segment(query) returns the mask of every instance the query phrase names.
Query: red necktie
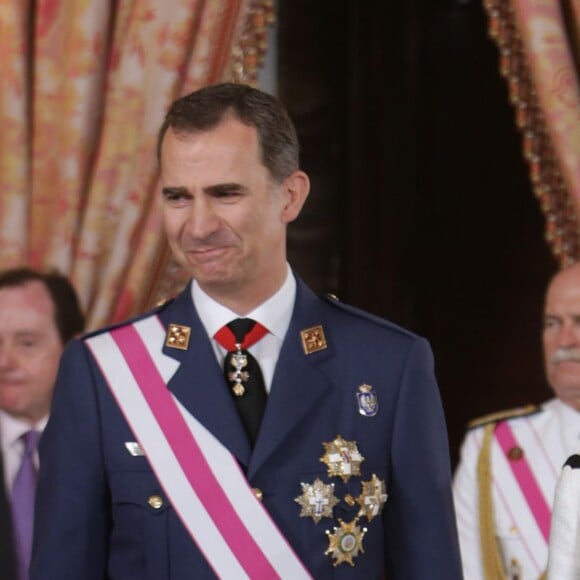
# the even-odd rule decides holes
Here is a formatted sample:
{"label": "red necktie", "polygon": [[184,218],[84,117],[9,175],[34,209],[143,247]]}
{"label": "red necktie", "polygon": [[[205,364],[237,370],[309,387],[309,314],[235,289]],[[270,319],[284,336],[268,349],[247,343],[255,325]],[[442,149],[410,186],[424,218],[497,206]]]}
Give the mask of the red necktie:
{"label": "red necktie", "polygon": [[257,437],[267,400],[265,385],[261,370],[257,361],[247,349],[268,333],[267,329],[251,319],[245,318],[239,318],[232,321],[217,332],[214,337],[219,344],[228,350],[224,362],[224,375],[232,390],[237,408],[250,441],[253,447]]}

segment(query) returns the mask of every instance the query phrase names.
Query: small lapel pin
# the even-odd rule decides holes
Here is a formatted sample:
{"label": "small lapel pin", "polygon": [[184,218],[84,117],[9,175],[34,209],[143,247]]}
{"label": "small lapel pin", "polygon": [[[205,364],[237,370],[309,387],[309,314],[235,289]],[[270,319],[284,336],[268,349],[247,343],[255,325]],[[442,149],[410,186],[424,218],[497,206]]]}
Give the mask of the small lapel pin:
{"label": "small lapel pin", "polygon": [[165,345],[170,348],[173,348],[181,350],[187,350],[191,333],[191,328],[187,326],[172,323],[168,326]]}
{"label": "small lapel pin", "polygon": [[136,442],[131,442],[129,441],[124,443],[126,448],[132,456],[145,456],[145,453],[141,446]]}
{"label": "small lapel pin", "polygon": [[358,401],[359,413],[364,416],[369,417],[373,417],[378,413],[379,407],[377,395],[373,387],[367,384],[363,384],[358,387],[356,395]]}
{"label": "small lapel pin", "polygon": [[304,353],[308,355],[327,348],[327,343],[322,325],[318,325],[313,327],[305,329],[300,332],[301,336]]}

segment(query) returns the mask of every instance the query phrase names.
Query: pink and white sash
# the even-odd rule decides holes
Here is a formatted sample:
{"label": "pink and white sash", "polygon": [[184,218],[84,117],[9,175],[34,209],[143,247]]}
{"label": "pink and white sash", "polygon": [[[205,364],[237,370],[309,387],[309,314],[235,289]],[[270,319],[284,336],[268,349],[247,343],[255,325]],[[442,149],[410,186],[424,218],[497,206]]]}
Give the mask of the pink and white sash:
{"label": "pink and white sash", "polygon": [[180,364],[163,354],[161,348],[165,339],[165,330],[157,317],[153,316],[90,338],[86,341],[100,367],[107,382],[173,507],[196,544],[218,577],[231,579],[252,578],[269,579],[280,578],[305,579],[311,577],[261,503],[255,496],[235,458],[217,439],[186,410],[167,388],[167,383]]}
{"label": "pink and white sash", "polygon": [[[516,460],[509,461],[509,465],[516,481],[526,501],[530,511],[546,543],[549,541],[551,510],[546,500],[535,476],[524,454],[522,457]],[[505,456],[507,456],[510,450],[520,446],[514,434],[507,421],[502,421],[495,430],[495,436]]]}

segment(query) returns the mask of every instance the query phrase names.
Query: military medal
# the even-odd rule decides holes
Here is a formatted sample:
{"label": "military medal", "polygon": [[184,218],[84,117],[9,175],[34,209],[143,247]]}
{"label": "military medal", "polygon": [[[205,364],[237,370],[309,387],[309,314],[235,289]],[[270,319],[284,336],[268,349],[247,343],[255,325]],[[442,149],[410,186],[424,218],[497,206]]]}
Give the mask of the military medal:
{"label": "military medal", "polygon": [[124,443],[125,447],[132,456],[145,456],[145,453],[142,447],[136,442],[131,442],[129,441]]}
{"label": "military medal", "polygon": [[380,514],[386,501],[388,496],[386,490],[385,482],[373,474],[371,481],[362,481],[362,493],[355,501],[360,505],[359,516],[365,516],[369,522],[376,516]]}
{"label": "military medal", "polygon": [[353,558],[358,556],[359,552],[364,553],[362,542],[368,528],[360,528],[357,524],[358,518],[355,519],[349,523],[345,523],[342,519],[339,519],[340,527],[334,527],[334,533],[326,531],[329,541],[329,546],[324,555],[331,555],[335,560],[333,564],[335,567],[344,562],[354,566]]}
{"label": "military medal", "polygon": [[189,345],[189,341],[191,333],[191,327],[172,323],[168,327],[166,337],[165,346],[171,348],[182,350],[187,350]]}
{"label": "military medal", "polygon": [[347,441],[339,435],[331,442],[324,442],[325,453],[319,460],[327,465],[329,477],[341,477],[344,483],[347,483],[351,476],[360,476],[360,464],[365,459],[359,452],[355,441]]}
{"label": "military medal", "polygon": [[240,343],[236,343],[235,346],[237,351],[232,354],[230,360],[230,364],[236,369],[232,372],[228,373],[228,378],[230,381],[235,383],[232,387],[234,394],[239,397],[243,396],[245,392],[244,382],[248,380],[249,376],[248,372],[241,370],[248,365],[247,356],[242,352]]}
{"label": "military medal", "polygon": [[358,401],[359,413],[364,416],[369,417],[375,416],[378,412],[379,408],[377,395],[373,387],[367,384],[363,384],[358,387],[356,395]]}
{"label": "military medal", "polygon": [[317,326],[305,329],[300,332],[304,353],[307,355],[323,350],[327,349],[327,343],[322,325],[317,325]]}
{"label": "military medal", "polygon": [[319,522],[321,518],[326,517],[332,518],[334,506],[339,502],[334,493],[334,484],[325,484],[318,478],[311,484],[301,483],[303,494],[294,499],[301,507],[300,517],[311,517],[315,524]]}

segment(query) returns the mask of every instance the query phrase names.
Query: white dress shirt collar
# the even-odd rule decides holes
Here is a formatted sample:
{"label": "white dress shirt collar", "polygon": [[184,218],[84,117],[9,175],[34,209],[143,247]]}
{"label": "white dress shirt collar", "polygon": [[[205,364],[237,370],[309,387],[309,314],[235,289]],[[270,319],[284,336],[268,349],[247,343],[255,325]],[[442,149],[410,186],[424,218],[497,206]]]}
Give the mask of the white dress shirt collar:
{"label": "white dress shirt collar", "polygon": [[[287,264],[287,274],[284,283],[276,293],[244,317],[253,319],[267,328],[269,332],[282,342],[288,329],[292,315],[296,292],[296,281],[289,266]],[[198,283],[193,279],[192,288],[192,297],[196,310],[209,337],[213,338],[216,332],[232,320],[240,316],[217,302],[201,289]]]}
{"label": "white dress shirt collar", "polygon": [[0,441],[2,442],[2,446],[12,446],[17,443],[24,434],[32,429],[42,432],[44,429],[48,421],[48,415],[32,426],[27,422],[23,421],[5,412],[0,410]]}
{"label": "white dress shirt collar", "polygon": [[[287,276],[282,286],[276,293],[252,311],[245,316],[254,319],[268,329],[269,333],[248,349],[259,362],[268,394],[271,389],[276,366],[283,342],[292,318],[296,294],[296,281],[289,266],[287,266]],[[206,294],[194,280],[192,284],[192,295],[194,306],[207,333],[210,338],[217,362],[222,366],[226,351],[213,337],[217,331],[232,320],[240,316],[218,303]]]}

